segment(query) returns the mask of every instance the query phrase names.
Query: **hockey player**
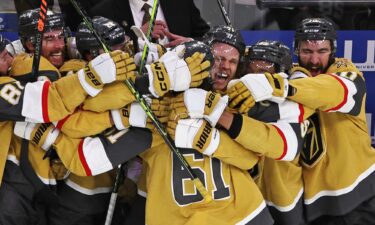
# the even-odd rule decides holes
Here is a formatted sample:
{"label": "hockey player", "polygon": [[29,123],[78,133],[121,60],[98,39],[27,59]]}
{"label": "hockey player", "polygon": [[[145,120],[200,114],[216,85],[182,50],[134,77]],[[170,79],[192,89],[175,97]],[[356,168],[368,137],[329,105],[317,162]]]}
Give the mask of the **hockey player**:
{"label": "hockey player", "polygon": [[[168,203],[169,210],[174,212],[174,217],[181,223],[195,224],[204,223],[234,224],[238,223],[251,224],[273,224],[268,211],[264,206],[264,202],[258,188],[254,186],[254,182],[247,171],[253,167],[258,160],[258,156],[232,140],[226,132],[217,130],[215,126],[224,110],[228,99],[226,95],[222,97],[217,93],[200,89],[190,89],[172,99],[171,112],[168,124],[168,130],[175,139],[176,145],[182,148],[185,156],[194,167],[199,166],[199,171],[205,179],[206,188],[214,197],[213,203],[201,203],[201,198],[196,191],[193,196],[189,183],[183,180],[184,176],[178,179],[182,171],[174,166],[172,175],[174,191],[170,194],[176,203]],[[240,59],[244,52],[244,45],[239,36],[231,27],[218,27],[207,35],[215,61],[211,73],[214,83],[214,89],[225,91],[228,83],[235,76]],[[163,213],[159,210],[149,213],[152,199],[156,198],[156,188],[152,184],[169,179],[157,177],[154,170],[160,166],[155,167],[156,160],[147,160],[147,176],[146,180],[147,192],[146,222],[156,220],[162,223],[163,219],[157,219],[155,215]],[[162,157],[164,153],[154,152],[151,158]],[[220,167],[223,175],[217,176],[214,168]],[[248,192],[252,195],[242,199],[242,191]],[[232,211],[234,205],[238,205],[237,212]],[[257,201],[248,201],[248,198],[257,199]],[[242,216],[250,212],[252,216]],[[217,177],[222,177],[223,181],[219,181]],[[241,182],[241,186],[237,186],[237,182]],[[173,157],[172,164],[176,164]],[[205,118],[203,119],[192,119],[190,118]],[[151,154],[149,151],[144,154]],[[246,166],[241,165],[242,161]]]}
{"label": "hockey player", "polygon": [[296,30],[295,39],[295,51],[299,60],[300,68],[294,68],[295,72],[292,76],[308,78],[295,79],[285,83],[285,79],[277,75],[273,75],[274,81],[285,84],[281,89],[269,84],[274,90],[273,94],[284,98],[287,94],[289,99],[318,111],[309,118],[309,127],[301,157],[301,163],[303,167],[303,176],[305,188],[304,193],[304,201],[307,220],[312,224],[374,224],[373,208],[374,202],[374,169],[375,153],[368,134],[365,116],[365,82],[362,74],[349,59],[335,58],[336,44],[336,34],[334,26],[330,21],[320,18],[304,19]]}
{"label": "hockey player", "polygon": [[[300,225],[304,224],[303,211],[303,200],[302,202],[303,191],[302,170],[298,162],[299,158],[298,156],[291,162],[276,160],[264,156],[252,173],[257,176],[256,181],[264,197],[276,224],[295,225]],[[299,132],[298,124],[303,124],[303,117],[308,117],[308,109],[304,109],[302,106],[287,100],[281,103],[277,103],[265,100],[256,104],[250,93],[244,92],[242,96],[249,95],[250,100],[243,98],[241,100],[233,98],[237,97],[239,89],[234,86],[228,89],[228,94],[233,97],[230,107],[239,108],[244,111],[248,111],[247,113],[249,117],[269,122],[286,121],[293,124],[295,130]],[[254,74],[266,73],[287,72],[291,69],[292,63],[291,51],[288,47],[277,41],[262,40],[251,46],[247,56],[247,72]],[[301,149],[302,139],[297,150]],[[255,129],[251,125],[251,129]]]}
{"label": "hockey player", "polygon": [[318,18],[304,19],[297,28],[295,36],[295,51],[302,69],[298,71],[307,74],[308,78],[294,80],[289,82],[290,94],[288,98],[318,111],[309,119],[310,123],[302,155],[303,174],[305,187],[304,201],[305,203],[307,220],[315,224],[341,224],[343,220],[348,224],[375,224],[374,208],[375,196],[374,186],[375,182],[375,153],[372,147],[367,128],[365,113],[365,105],[366,87],[363,75],[350,60],[342,58],[335,58],[336,44],[336,33],[333,25],[329,20]]}
{"label": "hockey player", "polygon": [[6,48],[6,46],[9,42],[7,39],[3,38],[3,37],[0,33],[0,76],[4,76],[8,74],[9,69],[10,69],[13,58],[8,52]]}

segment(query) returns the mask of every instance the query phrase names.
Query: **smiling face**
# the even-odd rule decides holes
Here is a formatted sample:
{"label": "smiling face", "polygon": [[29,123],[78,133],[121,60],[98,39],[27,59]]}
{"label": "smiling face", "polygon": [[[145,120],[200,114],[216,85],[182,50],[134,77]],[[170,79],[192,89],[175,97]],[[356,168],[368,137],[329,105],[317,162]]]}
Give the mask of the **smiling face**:
{"label": "smiling face", "polygon": [[58,29],[56,29],[46,32],[43,35],[42,50],[42,56],[46,58],[49,61],[57,68],[61,67],[63,65],[64,61],[64,47],[65,49],[64,33],[62,28]]}
{"label": "smiling face", "polygon": [[310,72],[312,76],[315,76],[323,73],[327,70],[330,57],[332,53],[331,46],[331,42],[328,40],[310,40],[306,41],[300,41],[299,44],[297,53],[299,58],[299,64]]}
{"label": "smiling face", "polygon": [[231,80],[235,77],[237,69],[239,63],[240,55],[237,49],[230,45],[223,43],[218,43],[212,44],[211,50],[214,57],[215,62],[211,70],[211,76],[214,83],[213,86],[214,90],[225,91],[230,80]]}

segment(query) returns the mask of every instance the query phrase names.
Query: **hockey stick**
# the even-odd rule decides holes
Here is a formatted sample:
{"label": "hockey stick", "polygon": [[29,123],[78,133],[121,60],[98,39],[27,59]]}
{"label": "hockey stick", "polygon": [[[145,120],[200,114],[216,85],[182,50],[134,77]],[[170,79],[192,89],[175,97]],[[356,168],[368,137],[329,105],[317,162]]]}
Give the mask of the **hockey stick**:
{"label": "hockey stick", "polygon": [[[151,36],[154,26],[157,13],[159,6],[159,0],[154,0],[153,6],[152,9],[151,16],[146,36],[148,41],[152,40],[151,39]],[[143,75],[145,63],[146,62],[149,50],[148,46],[146,45],[144,45],[142,54],[141,61],[139,69],[139,74],[142,75]]]}
{"label": "hockey stick", "polygon": [[118,171],[116,175],[115,181],[111,195],[106,216],[105,225],[111,225],[115,208],[117,200],[118,194],[118,190],[120,186],[120,185],[123,181],[124,177],[124,172],[123,170],[124,164],[121,164],[118,169]]}
{"label": "hockey stick", "polygon": [[232,27],[232,25],[228,15],[226,11],[224,6],[223,5],[222,1],[221,0],[217,0],[218,3],[223,16],[225,21],[228,26]]}
{"label": "hockey stick", "polygon": [[32,76],[36,78],[37,78],[38,71],[39,67],[41,54],[42,42],[45,25],[45,23],[47,15],[47,4],[46,0],[42,0],[41,2],[39,16],[37,27],[38,32],[36,35],[35,45],[34,56],[32,64]]}
{"label": "hockey stick", "polygon": [[[189,175],[193,181],[197,189],[206,202],[212,201],[212,197],[208,193],[203,184],[198,177],[193,171],[191,167],[177,147],[175,145],[172,139],[165,130],[158,118],[155,115],[140,93],[136,90],[133,82],[129,79],[124,81],[125,83],[140,105],[150,119],[153,123],[167,145],[173,151],[180,161],[185,170],[189,173]],[[91,19],[86,15],[81,7],[74,0],[70,0],[73,4],[78,13],[82,16],[89,29],[91,30],[96,38],[103,47],[106,52],[109,52],[108,47],[102,38],[95,30],[92,23]]]}

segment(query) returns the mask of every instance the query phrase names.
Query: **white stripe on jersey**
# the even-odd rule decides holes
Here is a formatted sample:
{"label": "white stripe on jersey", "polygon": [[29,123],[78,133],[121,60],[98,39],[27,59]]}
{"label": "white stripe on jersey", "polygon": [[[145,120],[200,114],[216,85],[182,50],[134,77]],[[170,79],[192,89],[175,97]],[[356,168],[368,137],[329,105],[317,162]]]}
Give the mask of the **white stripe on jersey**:
{"label": "white stripe on jersey", "polygon": [[320,198],[326,196],[339,196],[350,192],[355,188],[356,188],[359,183],[366,178],[375,171],[375,164],[373,164],[370,168],[365,171],[350,185],[344,188],[338,190],[334,190],[330,191],[331,190],[325,190],[321,191],[311,198],[307,199],[304,200],[305,204],[308,205],[313,203]]}
{"label": "white stripe on jersey", "polygon": [[42,100],[43,88],[44,84],[49,81],[36,81],[38,82],[27,83],[25,87],[23,102],[22,111],[22,116],[26,117],[25,121],[32,122],[40,123],[44,123],[43,117]]}
{"label": "white stripe on jersey", "polygon": [[69,179],[68,179],[66,180],[65,181],[66,185],[67,185],[78,192],[79,192],[86,195],[92,195],[106,193],[110,193],[112,189],[112,187],[99,187],[92,189],[88,189],[81,186]]}
{"label": "white stripe on jersey", "polygon": [[294,159],[295,158],[298,151],[298,140],[295,132],[292,127],[288,122],[284,121],[279,121],[277,122],[272,124],[281,130],[282,133],[284,134],[287,147],[285,155],[281,158],[277,160],[287,161],[290,161]]}
{"label": "white stripe on jersey", "polygon": [[113,167],[110,161],[107,156],[105,149],[100,139],[101,138],[92,138],[88,137],[84,139],[84,140],[82,148],[82,152],[85,160],[88,166],[91,171],[92,176],[100,174],[108,171],[112,169],[113,169]]}
{"label": "white stripe on jersey", "polygon": [[301,197],[303,193],[304,189],[302,187],[291,204],[286,206],[281,206],[277,205],[274,203],[270,201],[266,201],[267,205],[271,206],[277,209],[278,211],[283,212],[288,212],[294,209],[297,203]]}

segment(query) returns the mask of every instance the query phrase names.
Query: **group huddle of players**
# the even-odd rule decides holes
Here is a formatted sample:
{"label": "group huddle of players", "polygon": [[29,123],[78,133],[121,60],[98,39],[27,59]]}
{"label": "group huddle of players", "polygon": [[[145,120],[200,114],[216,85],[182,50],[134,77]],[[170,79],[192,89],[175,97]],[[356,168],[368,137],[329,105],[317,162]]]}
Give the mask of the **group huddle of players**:
{"label": "group huddle of players", "polygon": [[[279,41],[261,40],[251,46],[246,47],[239,33],[229,26],[215,26],[199,41],[191,41],[169,49],[155,43],[148,43],[141,39],[132,44],[122,27],[107,18],[97,17],[92,19],[93,27],[112,51],[104,52],[103,47],[86,24],[82,22],[73,37],[69,35],[60,14],[48,11],[42,40],[41,53],[35,53],[37,25],[39,9],[25,11],[19,18],[19,40],[11,43],[0,36],[0,74],[0,137],[0,218],[1,224],[103,224],[119,165],[125,164],[127,178],[120,185],[129,206],[124,219],[113,223],[128,224],[249,224],[256,225],[279,224],[297,225],[308,224],[335,224],[336,216],[344,216],[356,211],[371,212],[371,203],[375,193],[375,152],[370,143],[364,109],[366,93],[365,82],[362,74],[350,60],[335,57],[336,43],[336,32],[331,21],[319,18],[304,19],[296,30],[294,49],[299,63],[293,66],[290,49]],[[149,114],[126,84],[129,79],[161,123],[157,125],[149,118]],[[178,155],[173,152],[163,138],[165,130],[192,169],[188,172]],[[375,217],[371,213],[355,218],[358,224],[371,224]],[[34,54],[42,54],[37,74],[32,73]],[[191,171],[197,176],[205,189],[203,193],[191,178]],[[142,57],[143,45],[148,45],[148,58]],[[16,204],[4,205],[12,200]]]}

